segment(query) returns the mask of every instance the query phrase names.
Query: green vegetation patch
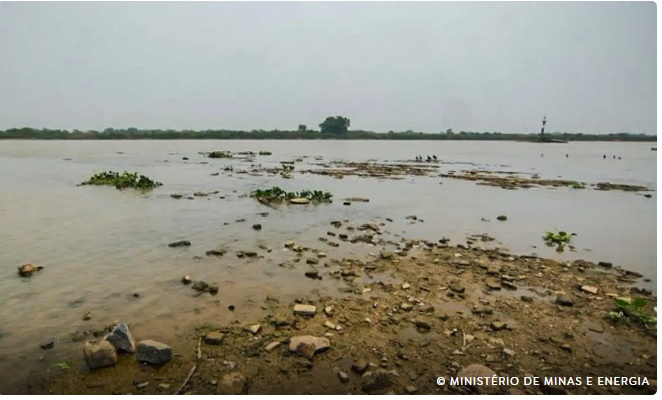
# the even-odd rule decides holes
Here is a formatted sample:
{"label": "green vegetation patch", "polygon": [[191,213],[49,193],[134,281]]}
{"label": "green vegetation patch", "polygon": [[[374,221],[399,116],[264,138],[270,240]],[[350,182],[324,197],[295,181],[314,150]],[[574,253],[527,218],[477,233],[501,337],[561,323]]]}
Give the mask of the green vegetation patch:
{"label": "green vegetation patch", "polygon": [[641,324],[648,329],[656,329],[656,316],[649,313],[645,310],[647,304],[647,300],[643,298],[637,298],[633,299],[625,298],[614,298],[616,309],[618,311],[610,311],[606,313],[605,317],[614,321],[621,321],[625,318],[628,318],[633,321]]}
{"label": "green vegetation patch", "polygon": [[82,182],[81,185],[99,185],[113,186],[119,190],[130,188],[144,190],[150,190],[157,187],[162,186],[162,183],[154,181],[147,177],[134,172],[132,173],[126,171],[121,174],[113,171],[106,171],[94,175],[86,181]]}
{"label": "green vegetation patch", "polygon": [[273,203],[292,202],[292,200],[301,199],[305,199],[309,201],[320,203],[331,203],[333,195],[329,192],[318,190],[305,190],[298,192],[287,192],[279,187],[275,186],[269,189],[257,189],[249,195],[262,203]]}
{"label": "green vegetation patch", "polygon": [[207,154],[208,159],[209,158],[233,158],[233,156],[231,152],[227,151],[213,151]]}

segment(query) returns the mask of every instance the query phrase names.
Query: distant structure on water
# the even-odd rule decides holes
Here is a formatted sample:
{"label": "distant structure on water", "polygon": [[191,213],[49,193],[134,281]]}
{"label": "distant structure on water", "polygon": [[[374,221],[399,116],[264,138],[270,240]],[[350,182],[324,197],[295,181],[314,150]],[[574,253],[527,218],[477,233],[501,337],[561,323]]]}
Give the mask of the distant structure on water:
{"label": "distant structure on water", "polygon": [[567,143],[567,141],[556,139],[554,139],[550,137],[544,133],[546,122],[546,116],[544,116],[542,121],[542,125],[541,132],[539,135],[538,140],[537,140],[533,142],[540,143]]}

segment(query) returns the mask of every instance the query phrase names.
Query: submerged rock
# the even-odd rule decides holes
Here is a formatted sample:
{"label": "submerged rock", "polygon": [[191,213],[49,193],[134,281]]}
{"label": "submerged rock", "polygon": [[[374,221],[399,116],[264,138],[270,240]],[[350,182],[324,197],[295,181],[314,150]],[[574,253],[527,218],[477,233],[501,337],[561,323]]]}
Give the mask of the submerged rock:
{"label": "submerged rock", "polygon": [[298,304],[294,306],[294,315],[311,316],[315,316],[316,312],[316,307],[312,305],[310,305]]}
{"label": "submerged rock", "polygon": [[152,340],[143,340],[138,343],[136,353],[136,359],[140,362],[145,362],[154,365],[161,365],[169,362],[172,358],[172,348],[165,344]]}
{"label": "submerged rock", "polygon": [[92,341],[85,342],[83,346],[83,351],[86,362],[90,370],[116,365],[117,361],[117,354],[114,346],[109,342],[104,340],[99,343]]}
{"label": "submerged rock", "polygon": [[172,248],[177,247],[184,247],[191,246],[191,242],[187,240],[183,240],[174,242],[168,244],[168,246]]}
{"label": "submerged rock", "polygon": [[22,277],[28,277],[30,276],[34,273],[43,269],[45,267],[41,266],[37,266],[28,263],[21,266],[17,267],[18,270],[18,274]]}

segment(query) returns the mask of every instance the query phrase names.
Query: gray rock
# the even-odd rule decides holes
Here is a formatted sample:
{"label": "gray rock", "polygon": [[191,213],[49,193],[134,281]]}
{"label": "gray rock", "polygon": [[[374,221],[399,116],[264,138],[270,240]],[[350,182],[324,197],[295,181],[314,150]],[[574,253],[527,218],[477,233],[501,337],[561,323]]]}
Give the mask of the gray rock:
{"label": "gray rock", "polygon": [[405,392],[408,394],[413,394],[417,393],[419,389],[414,386],[410,386],[412,385],[405,387]]}
{"label": "gray rock", "polygon": [[136,351],[136,359],[140,362],[145,362],[154,365],[161,365],[169,362],[172,358],[172,348],[165,344],[152,340],[143,340],[138,343]]}
{"label": "gray rock", "polygon": [[457,280],[455,280],[450,282],[448,287],[454,292],[459,293],[464,293],[465,291],[465,287],[461,285],[461,283]]}
{"label": "gray rock", "polygon": [[282,343],[278,341],[274,341],[265,346],[265,350],[268,352],[270,352],[282,344]]}
{"label": "gray rock", "polygon": [[134,353],[136,349],[135,342],[130,332],[128,325],[123,322],[118,323],[114,329],[106,336],[104,340],[106,340],[113,345],[118,352],[130,353]]}
{"label": "gray rock", "polygon": [[[484,365],[478,364],[473,364],[464,368],[458,372],[457,376],[458,378],[485,377],[490,377],[497,374],[492,370]],[[467,386],[472,390],[480,394],[498,394],[500,390],[499,386],[485,385],[479,386]]]}
{"label": "gray rock", "polygon": [[405,302],[400,305],[400,308],[405,311],[412,311],[413,309],[413,305]]}
{"label": "gray rock", "polygon": [[222,343],[224,336],[221,332],[211,332],[206,335],[204,340],[205,344],[212,345],[219,345]]}
{"label": "gray rock", "polygon": [[117,362],[117,354],[114,346],[110,343],[106,341],[102,341],[98,343],[95,341],[88,341],[84,343],[83,348],[84,357],[88,366],[92,370],[115,365]]}
{"label": "gray rock", "polygon": [[248,381],[244,375],[239,372],[232,372],[225,375],[219,380],[217,388],[217,394],[224,395],[238,395],[245,394],[247,390],[248,386]]}
{"label": "gray rock", "polygon": [[339,371],[338,374],[338,376],[341,381],[341,382],[345,383],[349,381],[349,377],[348,374],[342,371]]}
{"label": "gray rock", "polygon": [[583,291],[590,294],[597,295],[600,289],[594,286],[586,285],[584,285],[579,288]]}
{"label": "gray rock", "polygon": [[249,332],[250,332],[254,335],[256,335],[261,330],[261,326],[260,324],[256,324],[247,328]]}
{"label": "gray rock", "polygon": [[260,224],[255,224],[251,227],[255,230],[260,230],[262,229],[262,225]]}
{"label": "gray rock", "polygon": [[498,221],[505,221],[507,220],[507,216],[503,215],[499,215],[497,218]]}
{"label": "gray rock", "polygon": [[312,305],[310,305],[298,304],[294,306],[294,315],[311,316],[315,316],[316,312],[316,307]]}
{"label": "gray rock", "polygon": [[306,263],[309,264],[317,264],[319,263],[319,259],[316,257],[310,257],[306,259]]}
{"label": "gray rock", "polygon": [[504,348],[503,351],[504,354],[510,357],[514,357],[516,353],[514,350],[506,348]]}
{"label": "gray rock", "polygon": [[418,320],[414,320],[414,324],[418,330],[423,331],[428,331],[431,329],[431,325],[427,322],[423,320],[417,319]]}
{"label": "gray rock", "polygon": [[309,270],[304,273],[305,276],[311,279],[318,279],[320,278],[319,274],[317,270]]}

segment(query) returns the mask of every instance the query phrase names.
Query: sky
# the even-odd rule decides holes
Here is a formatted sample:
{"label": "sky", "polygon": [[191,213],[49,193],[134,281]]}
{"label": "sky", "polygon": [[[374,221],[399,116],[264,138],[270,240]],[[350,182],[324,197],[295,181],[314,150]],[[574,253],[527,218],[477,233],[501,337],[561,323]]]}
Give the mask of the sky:
{"label": "sky", "polygon": [[351,129],[430,132],[460,131],[495,132],[539,132],[542,115],[547,115],[547,131],[595,133],[623,132],[656,134],[656,4],[652,2],[376,2],[213,2],[185,3],[97,2],[45,3],[0,2],[0,129],[25,127],[79,130],[135,127],[141,129],[296,129],[300,123],[315,128],[328,116],[342,115],[351,119]]}

